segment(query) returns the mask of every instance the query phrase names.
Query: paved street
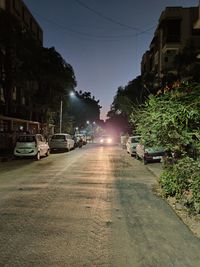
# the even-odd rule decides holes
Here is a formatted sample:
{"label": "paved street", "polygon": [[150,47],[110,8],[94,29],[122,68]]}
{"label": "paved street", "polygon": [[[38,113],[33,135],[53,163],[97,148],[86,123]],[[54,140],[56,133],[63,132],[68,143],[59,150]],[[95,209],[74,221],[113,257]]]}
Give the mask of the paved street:
{"label": "paved street", "polygon": [[200,240],[196,238],[177,216],[167,203],[153,193],[152,189],[156,183],[156,179],[153,173],[139,161],[129,156],[119,146],[103,147],[97,145],[89,144],[81,149],[77,149],[68,153],[51,154],[50,156],[39,161],[24,159],[0,163],[0,266],[38,266],[101,267],[167,267],[171,266],[184,267],[200,267]]}

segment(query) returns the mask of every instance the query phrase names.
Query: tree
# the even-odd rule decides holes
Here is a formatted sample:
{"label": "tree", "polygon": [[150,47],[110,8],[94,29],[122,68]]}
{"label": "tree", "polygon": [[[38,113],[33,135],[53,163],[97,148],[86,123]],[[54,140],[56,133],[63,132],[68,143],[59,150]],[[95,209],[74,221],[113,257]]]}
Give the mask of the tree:
{"label": "tree", "polygon": [[70,99],[69,104],[68,111],[69,113],[72,117],[74,122],[74,126],[76,127],[83,128],[85,127],[86,121],[94,122],[94,121],[98,123],[100,120],[100,111],[101,107],[99,104],[99,100],[96,100],[94,96],[93,95],[92,97],[90,92],[76,91],[75,96]]}
{"label": "tree", "polygon": [[130,120],[134,125],[137,124],[137,131],[141,134],[144,141],[153,145],[160,145],[166,148],[169,148],[173,151],[177,149],[184,154],[186,151],[188,145],[194,142],[194,137],[198,134],[200,127],[200,84],[191,84],[189,85],[183,84],[180,86],[172,89],[163,94],[154,96],[152,95],[140,110],[131,114]]}

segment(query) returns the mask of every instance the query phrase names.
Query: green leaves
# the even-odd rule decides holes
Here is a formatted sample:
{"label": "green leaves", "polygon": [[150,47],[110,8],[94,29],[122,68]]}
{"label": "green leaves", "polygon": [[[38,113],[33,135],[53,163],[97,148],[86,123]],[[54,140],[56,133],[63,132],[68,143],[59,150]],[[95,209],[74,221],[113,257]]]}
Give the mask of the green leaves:
{"label": "green leaves", "polygon": [[186,88],[185,84],[183,87],[171,91],[159,96],[150,96],[149,100],[145,104],[138,112],[131,113],[130,120],[133,124],[136,122],[138,131],[142,136],[144,140],[149,142],[149,138],[152,144],[158,144],[173,150],[175,146],[179,146],[181,148],[186,145],[192,142],[192,134],[200,128],[200,105],[199,101],[200,91],[199,85],[188,85]]}

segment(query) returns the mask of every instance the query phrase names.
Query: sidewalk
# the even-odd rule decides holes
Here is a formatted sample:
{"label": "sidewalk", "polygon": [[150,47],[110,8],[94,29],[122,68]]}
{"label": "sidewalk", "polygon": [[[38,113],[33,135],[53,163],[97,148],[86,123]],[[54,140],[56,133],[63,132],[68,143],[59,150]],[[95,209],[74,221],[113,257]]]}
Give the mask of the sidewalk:
{"label": "sidewalk", "polygon": [[5,162],[13,160],[14,157],[12,153],[11,152],[7,152],[3,151],[5,152],[0,152],[0,162]]}
{"label": "sidewalk", "polygon": [[159,178],[163,170],[163,168],[162,163],[149,163],[151,164],[147,164],[146,166],[149,170],[151,172],[158,178]]}

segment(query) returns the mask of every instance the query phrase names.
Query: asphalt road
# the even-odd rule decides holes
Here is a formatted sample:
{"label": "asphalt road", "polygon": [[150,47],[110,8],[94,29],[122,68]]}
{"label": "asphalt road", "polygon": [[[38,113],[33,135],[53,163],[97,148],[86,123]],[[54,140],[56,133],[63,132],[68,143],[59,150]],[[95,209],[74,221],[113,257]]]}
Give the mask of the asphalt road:
{"label": "asphalt road", "polygon": [[184,267],[200,267],[200,240],[196,238],[178,217],[165,201],[154,194],[152,189],[156,183],[154,175],[140,162],[129,156],[119,146],[109,147],[103,147],[90,144],[81,149],[77,149],[68,153],[53,154],[46,158],[42,158],[39,162],[28,159],[0,163],[0,266],[38,266],[101,267],[167,267],[171,266]]}

